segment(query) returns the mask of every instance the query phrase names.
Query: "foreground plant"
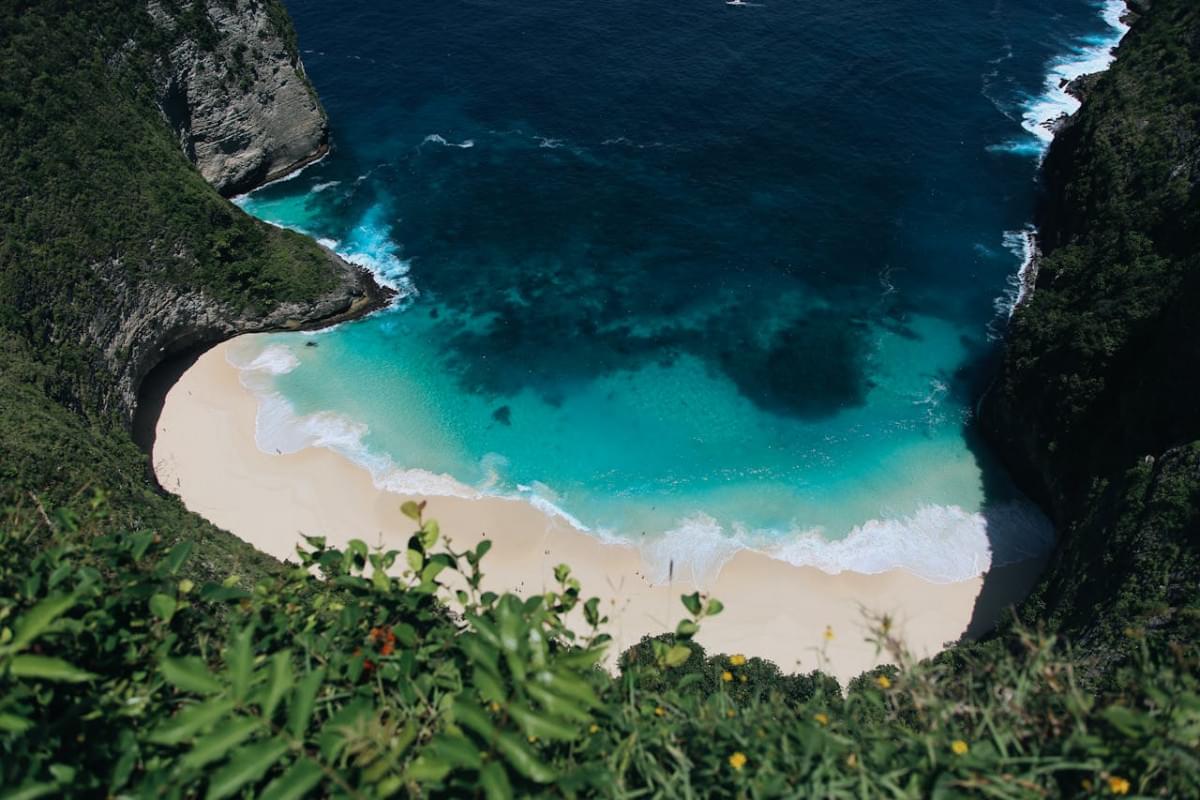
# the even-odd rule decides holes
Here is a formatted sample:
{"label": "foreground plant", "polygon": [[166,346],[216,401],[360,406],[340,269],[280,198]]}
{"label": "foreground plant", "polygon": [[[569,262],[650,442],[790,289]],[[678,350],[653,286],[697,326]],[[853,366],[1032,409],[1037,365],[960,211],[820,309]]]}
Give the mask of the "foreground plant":
{"label": "foreground plant", "polygon": [[[418,504],[405,504],[415,530],[403,549],[374,551],[355,541],[341,551],[314,537],[299,551],[300,565],[257,580],[195,581],[202,554],[164,534],[112,530],[103,496],[51,514],[31,503],[7,510],[0,536],[0,781],[5,797],[73,796],[222,797],[386,796],[944,797],[1193,796],[1200,794],[1200,701],[1195,644],[1156,654],[1131,630],[1136,653],[1112,690],[1099,698],[1083,688],[1066,650],[1048,636],[1021,630],[1005,641],[930,662],[912,660],[883,619],[875,621],[875,641],[897,664],[856,678],[845,693],[825,675],[783,675],[774,664],[740,654],[708,656],[694,640],[705,617],[721,612],[720,602],[694,593],[681,598],[687,614],[671,633],[645,640],[620,656],[616,678],[599,667],[609,642],[596,598],[587,599],[566,565],[556,568],[556,589],[530,598],[482,591],[487,542],[457,551]],[[578,616],[585,625],[580,634],[567,621]]]}

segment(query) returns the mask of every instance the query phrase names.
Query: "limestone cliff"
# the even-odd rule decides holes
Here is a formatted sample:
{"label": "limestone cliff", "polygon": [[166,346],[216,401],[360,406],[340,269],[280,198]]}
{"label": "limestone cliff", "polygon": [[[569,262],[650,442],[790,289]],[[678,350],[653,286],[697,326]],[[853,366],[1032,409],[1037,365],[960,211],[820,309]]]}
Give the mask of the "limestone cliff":
{"label": "limestone cliff", "polygon": [[275,2],[208,0],[199,6],[170,8],[158,0],[149,4],[150,15],[175,43],[161,61],[157,78],[159,106],[179,140],[183,150],[208,182],[225,195],[237,194],[284,175],[328,152],[329,136],[326,116],[307,78],[284,10]]}
{"label": "limestone cliff", "polygon": [[366,271],[347,263],[308,238],[255,221],[219,195],[247,190],[324,151],[328,135],[323,113],[305,78],[287,15],[279,0],[94,0],[75,4],[35,0],[9,19],[0,52],[0,331],[25,343],[24,349],[46,367],[48,397],[95,420],[129,425],[142,379],[157,363],[178,350],[213,342],[240,332],[320,324],[379,305],[387,295]]}

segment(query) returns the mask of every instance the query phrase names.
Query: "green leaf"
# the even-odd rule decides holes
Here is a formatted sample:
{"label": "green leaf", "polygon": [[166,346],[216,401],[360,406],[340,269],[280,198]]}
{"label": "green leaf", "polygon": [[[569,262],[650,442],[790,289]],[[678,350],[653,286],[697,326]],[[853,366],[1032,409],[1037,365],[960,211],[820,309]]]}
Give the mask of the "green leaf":
{"label": "green leaf", "polygon": [[715,616],[722,612],[724,608],[723,602],[713,598],[708,601],[705,613],[706,616]]}
{"label": "green leaf", "polygon": [[1126,736],[1132,738],[1138,737],[1146,726],[1146,721],[1143,715],[1125,706],[1119,705],[1113,705],[1103,710],[1103,715],[1106,721]]}
{"label": "green leaf", "polygon": [[167,556],[164,563],[166,568],[167,573],[172,575],[176,574],[191,553],[193,545],[191,541],[184,541],[173,547]]}
{"label": "green leaf", "polygon": [[98,676],[76,667],[62,659],[28,654],[22,654],[13,657],[10,663],[10,672],[14,677],[21,678],[39,679],[51,681],[73,683],[89,681]]}
{"label": "green leaf", "polygon": [[557,582],[561,583],[565,582],[571,571],[570,565],[565,564],[560,564],[554,567],[554,577]]}
{"label": "green leaf", "polygon": [[155,534],[151,532],[145,532],[129,535],[129,541],[131,545],[130,550],[132,557],[135,561],[140,560],[153,543]]}
{"label": "green leaf", "polygon": [[0,713],[0,731],[15,733],[21,733],[33,727],[33,723],[27,719],[8,713]]}
{"label": "green leaf", "polygon": [[164,658],[160,666],[164,678],[170,683],[180,690],[200,694],[214,694],[222,690],[222,685],[210,671],[205,663],[197,657]]}
{"label": "green leaf", "polygon": [[665,659],[666,665],[671,668],[675,668],[680,666],[688,660],[691,654],[691,650],[685,645],[673,645],[667,652]]}
{"label": "green leaf", "polygon": [[221,800],[236,793],[248,783],[259,780],[288,750],[288,744],[282,740],[274,738],[242,750],[223,768],[215,774],[209,784],[206,800]]}
{"label": "green leaf", "polygon": [[323,682],[325,673],[323,668],[309,673],[302,678],[294,693],[289,709],[289,729],[296,738],[304,739],[309,725],[315,704],[316,696]]}
{"label": "green leaf", "polygon": [[159,593],[155,593],[151,598],[149,602],[150,611],[158,618],[165,622],[170,622],[176,610],[177,606],[175,599],[165,594]]}
{"label": "green leaf", "polygon": [[584,709],[570,700],[554,693],[535,683],[526,684],[526,692],[544,708],[548,713],[574,720],[578,722],[588,722],[591,717]]}
{"label": "green leaf", "polygon": [[234,699],[240,700],[245,697],[248,690],[253,669],[253,649],[252,645],[253,627],[248,625],[234,634],[231,644],[226,649],[224,655],[228,675],[232,683]]}
{"label": "green leaf", "polygon": [[682,639],[689,639],[699,631],[699,626],[694,620],[684,619],[678,623],[676,630],[676,636]]}
{"label": "green leaf", "polygon": [[430,582],[434,580],[440,572],[444,570],[444,565],[438,562],[430,561],[420,573],[420,578],[422,582]]}
{"label": "green leaf", "polygon": [[419,503],[411,500],[403,503],[400,510],[406,516],[415,521],[419,521],[422,514],[425,503],[423,502]]}
{"label": "green leaf", "polygon": [[463,736],[453,736],[445,734],[440,734],[430,743],[430,750],[435,757],[454,766],[475,770],[480,769],[483,764],[482,757],[475,745]]}
{"label": "green leaf", "polygon": [[487,800],[510,800],[513,796],[512,788],[507,775],[502,765],[496,762],[491,762],[480,771],[479,782]]}
{"label": "green leaf", "polygon": [[49,766],[49,771],[58,783],[63,784],[68,784],[74,781],[76,774],[76,769],[68,765],[57,763]]}
{"label": "green leaf", "polygon": [[473,731],[485,740],[490,741],[496,736],[496,730],[491,721],[481,709],[467,701],[460,699],[455,699],[453,706],[455,722]]}
{"label": "green leaf", "polygon": [[587,624],[592,627],[596,627],[600,622],[599,604],[600,602],[599,598],[594,597],[587,600],[584,605],[584,613]]}
{"label": "green leaf", "polygon": [[235,704],[232,699],[199,703],[190,705],[170,719],[161,724],[151,731],[148,737],[150,742],[166,745],[179,744],[215,723],[219,719],[233,711]]}
{"label": "green leaf", "polygon": [[258,800],[298,800],[306,796],[322,780],[322,771],[319,765],[307,758],[302,758],[296,762],[282,775],[271,782],[258,797]]}
{"label": "green leaf", "polygon": [[475,551],[476,560],[482,559],[492,547],[492,541],[489,539],[484,539],[477,544]]}
{"label": "green leaf", "polygon": [[259,720],[241,717],[233,720],[197,742],[191,750],[180,759],[179,765],[185,769],[198,768],[227,755],[229,751],[250,736],[260,725]]}
{"label": "green leaf", "polygon": [[599,702],[592,688],[582,679],[575,675],[568,672],[554,672],[544,671],[537,674],[537,679],[539,683],[555,693],[578,700],[589,707],[595,707]]}
{"label": "green leaf", "polygon": [[0,800],[32,800],[52,794],[56,794],[60,792],[60,787],[55,783],[35,783],[33,784],[26,784],[12,791],[0,795]]}
{"label": "green leaf", "polygon": [[56,619],[75,605],[77,601],[74,595],[55,594],[44,599],[27,612],[16,622],[14,639],[4,649],[11,650],[18,650],[22,649],[44,632]]}
{"label": "green leaf", "polygon": [[405,774],[407,780],[420,783],[441,781],[453,768],[450,764],[434,756],[430,753],[424,753],[411,762],[406,769]]}
{"label": "green leaf", "polygon": [[702,608],[699,593],[693,593],[689,595],[682,595],[681,600],[688,611],[694,616],[700,616]]}
{"label": "green leaf", "polygon": [[419,575],[424,565],[424,555],[417,550],[411,548],[406,550],[406,561],[408,565],[413,572]]}
{"label": "green leaf", "polygon": [[268,677],[262,695],[261,705],[264,717],[270,719],[282,698],[294,686],[294,676],[291,664],[291,653],[287,649],[273,654],[268,667]]}
{"label": "green leaf", "polygon": [[527,735],[549,740],[570,741],[578,737],[579,731],[571,726],[544,714],[540,714],[514,701],[507,706],[510,715],[520,726],[523,732]]}
{"label": "green leaf", "polygon": [[542,763],[532,749],[521,739],[513,733],[503,733],[495,741],[495,746],[515,770],[530,780],[539,783],[551,783],[555,777],[554,771],[548,766]]}
{"label": "green leaf", "polygon": [[433,547],[439,539],[440,533],[440,526],[436,520],[431,519],[424,522],[420,536],[422,544],[427,551]]}

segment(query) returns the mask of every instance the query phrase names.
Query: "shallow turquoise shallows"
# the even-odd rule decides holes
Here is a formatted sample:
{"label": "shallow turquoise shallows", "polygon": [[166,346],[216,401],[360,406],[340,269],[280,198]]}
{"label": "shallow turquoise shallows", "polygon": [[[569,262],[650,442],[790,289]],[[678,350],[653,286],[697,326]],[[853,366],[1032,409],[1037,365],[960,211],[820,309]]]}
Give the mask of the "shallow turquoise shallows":
{"label": "shallow turquoise shallows", "polygon": [[1017,492],[971,431],[972,406],[987,379],[1027,253],[1036,164],[1050,136],[1040,123],[1074,106],[1059,81],[1102,66],[1121,33],[1118,4],[1010,2],[939,8],[909,0],[852,3],[533,3],[357,4],[330,17],[327,5],[290,2],[311,76],[331,115],[336,148],[321,164],[238,201],[259,218],[308,232],[401,292],[393,309],[318,334],[282,334],[242,341],[231,351],[246,384],[259,394],[258,446],[269,452],[329,446],[371,470],[379,486],[401,493],[520,496],[600,537],[638,544],[652,568],[691,571],[703,581],[741,546],[830,571],[904,568],[935,582],[959,580],[1045,550],[1053,539],[1048,523]]}

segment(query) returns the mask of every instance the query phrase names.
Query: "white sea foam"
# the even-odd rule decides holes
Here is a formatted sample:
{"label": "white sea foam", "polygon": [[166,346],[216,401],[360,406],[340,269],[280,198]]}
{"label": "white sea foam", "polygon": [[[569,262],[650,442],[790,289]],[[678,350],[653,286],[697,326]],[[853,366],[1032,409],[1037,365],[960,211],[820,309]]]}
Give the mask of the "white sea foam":
{"label": "white sea foam", "polygon": [[1033,287],[1038,254],[1036,230],[1031,224],[1018,231],[1008,231],[1003,234],[1003,245],[1006,250],[1021,260],[1019,269],[1006,277],[1006,286],[1002,294],[994,299],[993,304],[996,313],[988,327],[988,339],[994,341],[1001,339],[1016,308],[1026,300]]}
{"label": "white sea foam", "polygon": [[956,506],[925,505],[910,516],[868,520],[841,538],[830,538],[820,528],[796,529],[785,534],[763,531],[749,532],[737,525],[727,532],[710,514],[698,513],[680,520],[676,528],[639,546],[653,583],[665,583],[672,574],[701,586],[710,584],[723,567],[740,549],[754,550],[792,565],[814,567],[832,575],[847,572],[875,574],[891,570],[903,570],[935,583],[961,582],[983,574],[992,568],[1033,558],[1048,552],[1054,541],[1054,531],[1048,520],[1031,503],[1014,501],[973,513]]}
{"label": "white sea foam", "polygon": [[416,288],[408,277],[410,265],[408,261],[400,257],[400,247],[391,237],[391,227],[383,220],[386,209],[378,204],[371,207],[346,239],[341,242],[337,251],[346,260],[370,271],[379,283],[395,290],[398,300],[416,294]]}
{"label": "white sea foam", "polygon": [[748,546],[735,535],[727,535],[718,521],[709,514],[698,512],[678,521],[676,527],[663,534],[649,538],[639,546],[650,583],[661,584],[673,579],[682,579],[702,587],[710,584],[728,561],[740,550]]}
{"label": "white sea foam", "polygon": [[327,149],[321,156],[280,177],[256,187],[250,192],[245,193],[234,196],[230,201],[240,205],[238,201],[242,200],[254,192],[291,180],[297,177],[307,169],[323,161],[328,155],[331,149]]}
{"label": "white sea foam", "polygon": [[1121,20],[1127,8],[1125,0],[1107,0],[1102,9],[1102,16],[1111,29],[1108,33],[1082,42],[1069,53],[1051,61],[1042,94],[1030,100],[1023,115],[1022,127],[1041,141],[1043,150],[1053,138],[1055,123],[1065,116],[1075,113],[1080,108],[1080,102],[1066,91],[1066,84],[1079,77],[1103,71],[1108,68],[1114,57],[1113,50],[1130,27]]}
{"label": "white sea foam", "polygon": [[333,180],[316,184],[309,190],[313,193],[320,193],[341,184],[341,181],[337,180]]}
{"label": "white sea foam", "polygon": [[439,134],[430,134],[425,137],[422,143],[432,143],[444,146],[465,149],[472,148],[475,144],[474,140],[470,139],[466,139],[461,142],[451,142],[447,140]]}
{"label": "white sea foam", "polygon": [[[368,471],[378,489],[405,496],[442,496],[476,499],[490,496],[523,501],[605,542],[639,547],[651,581],[659,584],[673,578],[708,586],[738,550],[749,549],[797,566],[811,566],[832,574],[847,571],[870,574],[901,568],[932,582],[956,582],[978,576],[994,566],[1021,561],[1047,552],[1054,540],[1053,528],[1037,509],[1027,502],[1009,502],[974,513],[955,506],[924,505],[911,515],[868,520],[841,538],[830,538],[820,528],[754,532],[735,522],[726,529],[712,516],[701,511],[680,519],[671,530],[636,541],[608,530],[592,530],[563,507],[564,499],[547,486],[537,482],[518,486],[515,493],[499,493],[500,473],[508,462],[496,453],[484,457],[480,463],[493,478],[473,488],[447,474],[401,467],[388,456],[372,452],[364,442],[369,426],[328,410],[302,416],[274,387],[274,379],[301,366],[298,357],[285,345],[272,345],[251,357],[239,359],[232,349],[228,360],[241,370],[241,382],[258,397],[255,437],[257,447],[265,453],[288,454],[310,447],[328,448]],[[941,390],[934,383],[931,397]]]}

